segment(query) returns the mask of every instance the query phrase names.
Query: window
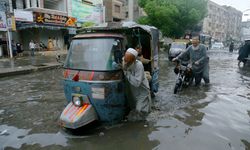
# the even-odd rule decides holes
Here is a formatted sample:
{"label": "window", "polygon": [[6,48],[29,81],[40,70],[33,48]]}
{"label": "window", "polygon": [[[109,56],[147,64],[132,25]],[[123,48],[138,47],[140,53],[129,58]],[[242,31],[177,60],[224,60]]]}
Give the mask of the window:
{"label": "window", "polygon": [[91,1],[87,0],[82,0],[82,2],[89,5],[93,5],[93,3]]}
{"label": "window", "polygon": [[115,5],[115,8],[114,9],[116,13],[120,13],[121,11],[121,9],[119,5]]}
{"label": "window", "polygon": [[130,17],[129,16],[129,14],[130,13],[126,12],[126,18]]}
{"label": "window", "polygon": [[16,0],[12,0],[12,5],[13,9],[17,9],[16,4]]}
{"label": "window", "polygon": [[114,38],[90,38],[88,39],[76,39],[72,41],[67,59],[66,58],[65,68],[78,69],[89,70],[110,71],[120,69],[115,67],[117,63],[120,63],[122,59],[122,44],[120,39]]}

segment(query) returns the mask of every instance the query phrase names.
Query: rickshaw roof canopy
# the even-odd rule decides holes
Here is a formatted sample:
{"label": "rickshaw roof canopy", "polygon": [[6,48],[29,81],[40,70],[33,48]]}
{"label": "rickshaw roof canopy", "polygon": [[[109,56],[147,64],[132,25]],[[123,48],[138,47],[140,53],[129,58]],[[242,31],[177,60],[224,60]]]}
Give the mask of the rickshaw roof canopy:
{"label": "rickshaw roof canopy", "polygon": [[83,28],[79,29],[78,32],[81,33],[103,31],[121,31],[119,32],[125,31],[123,32],[135,29],[140,29],[145,31],[151,35],[157,33],[158,36],[159,34],[159,32],[157,28],[153,26],[143,25],[138,24],[134,22],[110,22],[102,24],[101,24],[98,26]]}
{"label": "rickshaw roof canopy", "polygon": [[79,34],[74,37],[74,39],[89,38],[103,38],[107,37],[118,38],[122,38],[124,37],[120,34],[110,33],[86,33],[88,34],[84,33],[86,34]]}

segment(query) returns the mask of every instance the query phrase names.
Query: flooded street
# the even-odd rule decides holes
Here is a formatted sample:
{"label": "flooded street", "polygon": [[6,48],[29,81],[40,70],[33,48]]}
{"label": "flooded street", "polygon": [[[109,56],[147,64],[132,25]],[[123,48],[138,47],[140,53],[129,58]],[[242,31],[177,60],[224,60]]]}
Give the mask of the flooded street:
{"label": "flooded street", "polygon": [[103,150],[116,149],[125,150],[129,149],[144,150],[150,149],[169,150],[244,150],[250,149],[250,67],[242,69],[237,66],[237,53],[230,54],[226,51],[210,51],[210,74],[211,86],[192,87],[185,89],[177,95],[172,94],[175,82],[175,75],[173,71],[174,65],[168,61],[167,57],[163,52],[160,56],[160,89],[156,96],[155,101],[156,109],[148,117],[148,122],[126,122],[110,127],[98,127],[88,132],[84,131],[76,135],[68,132],[61,128],[58,123],[59,116],[66,104],[63,91],[62,82],[62,70],[58,69],[35,73],[31,74],[0,79],[0,150],[5,149],[72,149],[80,149]]}

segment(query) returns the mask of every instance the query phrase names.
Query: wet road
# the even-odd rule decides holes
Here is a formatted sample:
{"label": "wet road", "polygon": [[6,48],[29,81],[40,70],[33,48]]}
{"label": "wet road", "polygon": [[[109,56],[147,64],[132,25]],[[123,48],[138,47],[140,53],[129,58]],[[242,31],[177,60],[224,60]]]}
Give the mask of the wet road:
{"label": "wet road", "polygon": [[250,148],[250,69],[240,69],[237,65],[237,53],[230,54],[226,51],[210,51],[210,71],[211,85],[207,87],[203,86],[197,87],[191,87],[182,91],[179,95],[174,95],[173,90],[175,79],[175,75],[173,72],[173,64],[169,62],[164,54],[160,55],[161,72],[160,73],[160,90],[155,99],[158,110],[154,110],[148,117],[148,123],[138,122],[125,122],[112,127],[100,127],[87,133],[83,131],[77,135],[74,135],[61,129],[57,122],[58,118],[66,103],[63,92],[61,81],[62,74],[60,70],[50,70],[27,75],[0,79],[0,149],[89,149],[93,150],[102,149],[106,150],[113,149],[127,150],[128,149],[145,150],[149,149],[172,150],[246,150]]}

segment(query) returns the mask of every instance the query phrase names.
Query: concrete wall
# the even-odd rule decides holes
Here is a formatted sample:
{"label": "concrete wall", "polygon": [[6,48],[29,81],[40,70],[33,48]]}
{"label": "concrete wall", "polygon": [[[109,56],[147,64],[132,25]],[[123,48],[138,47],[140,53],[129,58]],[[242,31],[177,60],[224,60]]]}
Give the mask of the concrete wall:
{"label": "concrete wall", "polygon": [[112,22],[113,21],[112,10],[112,0],[104,0],[103,5],[104,3],[105,9],[105,21],[108,22]]}

